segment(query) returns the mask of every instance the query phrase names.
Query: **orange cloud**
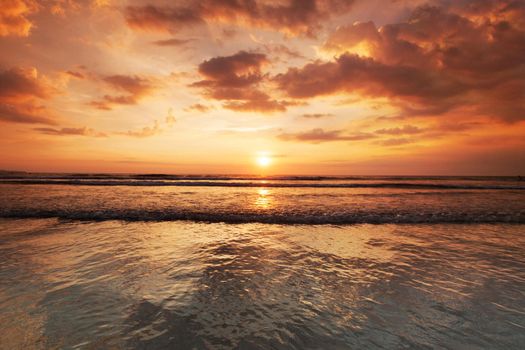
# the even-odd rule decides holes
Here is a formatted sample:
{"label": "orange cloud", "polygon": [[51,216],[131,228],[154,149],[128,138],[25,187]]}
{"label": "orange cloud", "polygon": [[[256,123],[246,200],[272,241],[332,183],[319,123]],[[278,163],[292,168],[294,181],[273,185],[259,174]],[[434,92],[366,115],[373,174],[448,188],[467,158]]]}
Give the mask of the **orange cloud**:
{"label": "orange cloud", "polygon": [[487,19],[487,14],[490,14],[490,21],[497,22],[506,21],[523,30],[525,29],[525,3],[520,0],[480,0],[472,1],[473,0],[466,2],[466,7],[464,2],[452,2],[448,3],[449,9],[452,13],[457,13],[474,21],[481,22]]}
{"label": "orange cloud", "polygon": [[424,130],[418,127],[410,125],[405,125],[401,127],[388,128],[376,130],[375,133],[379,134],[394,135],[406,135],[419,134],[423,132]]}
{"label": "orange cloud", "polygon": [[85,136],[104,137],[108,136],[104,133],[98,132],[93,129],[85,127],[77,128],[66,127],[64,128],[34,128],[34,130],[44,134],[50,135],[63,136]]}
{"label": "orange cloud", "polygon": [[203,62],[199,66],[199,73],[207,79],[194,84],[195,86],[212,87],[231,87],[236,88],[249,86],[260,82],[262,79],[261,69],[263,65],[268,63],[267,57],[263,54],[241,51],[236,54],[229,56],[221,56],[213,58]]}
{"label": "orange cloud", "polygon": [[143,127],[139,129],[133,130],[129,130],[125,132],[118,132],[117,134],[119,135],[135,137],[139,138],[143,138],[153,136],[160,133],[162,130],[159,125],[158,121],[154,121],[154,125],[153,126],[149,126]]}
{"label": "orange cloud", "polygon": [[[322,49],[341,54],[330,62],[315,61],[300,68],[292,68],[274,78],[282,91],[292,98],[308,98],[324,95],[344,93],[358,94],[369,97],[387,97],[393,105],[399,107],[404,115],[443,115],[468,105],[472,113],[511,122],[525,119],[525,74],[523,70],[523,58],[525,54],[525,31],[519,19],[525,20],[524,5],[514,1],[505,1],[507,6],[501,6],[501,2],[485,1],[485,6],[466,1],[461,8],[458,1],[453,7],[436,7],[424,6],[417,8],[405,22],[390,24],[377,28],[373,22],[359,22],[349,26],[343,26],[332,33],[324,44]],[[512,17],[514,22],[506,21]]]}
{"label": "orange cloud", "polygon": [[43,79],[38,77],[38,71],[34,68],[13,68],[11,69],[0,72],[0,99],[3,101],[37,98],[46,99],[52,96],[56,91],[56,89]]}
{"label": "orange cloud", "polygon": [[306,59],[306,57],[299,52],[288,47],[284,45],[280,44],[281,45],[264,45],[265,50],[271,54],[273,54],[279,56],[285,56],[290,59]]}
{"label": "orange cloud", "polygon": [[[389,147],[398,146],[419,142],[433,142],[440,139],[448,138],[457,136],[466,137],[470,136],[468,132],[481,130],[488,125],[481,122],[457,121],[437,122],[431,119],[425,118],[420,121],[423,126],[417,126],[408,124],[401,126],[387,127],[373,130],[379,123],[396,121],[396,118],[387,118],[381,117],[368,120],[364,119],[361,123],[352,125],[352,128],[347,130],[332,130],[326,131],[321,128],[316,128],[306,131],[278,134],[276,138],[286,141],[313,143],[317,143],[343,141],[362,141],[373,140],[373,144]],[[501,127],[506,125],[502,123],[498,124],[490,123],[494,127]]]}
{"label": "orange cloud", "polygon": [[194,40],[192,39],[185,39],[171,38],[173,39],[161,40],[157,40],[152,43],[158,46],[182,46]]}
{"label": "orange cloud", "polygon": [[3,0],[0,9],[0,36],[20,36],[24,37],[29,35],[31,29],[34,24],[26,17],[36,11],[38,7],[36,2],[31,0]]}
{"label": "orange cloud", "polygon": [[65,72],[65,73],[72,77],[79,79],[84,79],[85,77],[85,76],[82,72],[74,71],[69,71],[71,70]]}
{"label": "orange cloud", "polygon": [[334,115],[330,113],[306,113],[308,114],[303,114],[301,117],[309,119],[318,119],[328,117],[333,117]]}
{"label": "orange cloud", "polygon": [[433,106],[440,101],[455,97],[458,93],[464,89],[463,84],[451,76],[434,74],[426,70],[415,67],[386,65],[372,59],[349,54],[345,54],[330,62],[323,62],[317,61],[300,68],[291,68],[286,73],[278,75],[274,79],[282,90],[286,92],[290,97],[299,98],[306,98],[342,92],[358,92],[365,96],[403,98],[408,102],[416,103],[421,106]]}
{"label": "orange cloud", "polygon": [[260,84],[263,82],[264,76],[261,68],[269,62],[264,54],[241,51],[236,54],[229,56],[221,56],[210,59],[203,62],[199,65],[199,72],[205,79],[194,83],[190,86],[195,87],[202,88],[206,96],[213,99],[225,101],[222,107],[236,111],[274,112],[279,111],[285,111],[287,106],[295,104],[287,101],[278,101],[273,99],[266,93],[259,89]]}
{"label": "orange cloud", "polygon": [[88,4],[93,8],[99,7],[105,0],[84,1],[66,0],[2,0],[0,8],[0,37],[5,36],[11,36],[26,37],[30,35],[33,28],[39,26],[34,24],[34,19],[29,18],[32,14],[47,12],[55,16],[59,16],[65,19],[67,11],[79,12],[82,8],[86,9]]}
{"label": "orange cloud", "polygon": [[246,101],[238,102],[228,102],[223,104],[223,107],[229,109],[236,111],[261,112],[263,113],[280,111],[285,112],[288,106],[295,106],[299,104],[295,102],[283,101],[270,100],[268,95],[261,99],[255,99]]}
{"label": "orange cloud", "polygon": [[346,134],[341,130],[336,130],[326,131],[321,128],[316,128],[309,131],[294,133],[283,133],[277,136],[280,139],[286,141],[297,141],[313,143],[331,142],[340,141],[359,141],[372,139],[377,137],[371,133],[366,133],[362,132],[350,134]]}
{"label": "orange cloud", "polygon": [[396,146],[400,146],[415,142],[416,141],[408,138],[392,138],[390,139],[389,139],[382,141],[379,142],[380,145],[390,147]]}
{"label": "orange cloud", "polygon": [[210,110],[211,108],[211,107],[198,103],[197,103],[190,106],[185,109],[187,111],[195,111],[199,112],[204,113]]}
{"label": "orange cloud", "polygon": [[125,11],[126,22],[132,28],[138,30],[166,32],[176,32],[185,27],[204,23],[223,22],[241,25],[247,25],[278,30],[291,34],[299,34],[314,35],[321,25],[321,20],[349,12],[355,0],[289,0],[283,1],[261,0],[204,0],[185,6],[162,7],[153,5],[137,6],[128,6]]}
{"label": "orange cloud", "polygon": [[104,95],[101,100],[95,100],[90,102],[90,105],[103,110],[111,110],[114,105],[132,105],[137,104],[139,100],[148,95],[154,90],[155,86],[151,80],[139,76],[117,75],[103,77],[102,81],[115,90],[127,93],[126,95]]}
{"label": "orange cloud", "polygon": [[44,77],[39,77],[37,70],[34,68],[14,68],[0,72],[0,120],[11,122],[26,123],[36,123],[53,124],[53,117],[46,107],[41,104],[41,102],[49,99],[57,93],[56,88]]}
{"label": "orange cloud", "polygon": [[13,104],[0,102],[0,121],[20,123],[39,124],[55,124],[54,118],[45,106],[37,105],[30,103],[23,103]]}
{"label": "orange cloud", "polygon": [[127,23],[132,29],[148,31],[175,32],[181,27],[190,25],[194,25],[203,22],[198,13],[195,9],[189,8],[181,8],[159,7],[152,5],[148,5],[144,6],[128,6],[125,11],[125,18]]}

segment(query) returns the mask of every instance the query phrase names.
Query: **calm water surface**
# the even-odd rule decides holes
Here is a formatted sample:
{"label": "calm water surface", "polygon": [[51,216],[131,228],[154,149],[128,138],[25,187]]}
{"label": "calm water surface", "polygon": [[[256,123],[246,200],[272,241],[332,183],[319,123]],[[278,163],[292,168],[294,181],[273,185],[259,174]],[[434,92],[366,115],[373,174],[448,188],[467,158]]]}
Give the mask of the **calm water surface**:
{"label": "calm water surface", "polygon": [[522,349],[525,345],[525,238],[523,225],[359,225],[340,227],[328,225],[287,225],[172,222],[81,222],[50,219],[2,219],[0,225],[0,349],[107,348],[174,349],[332,349],[395,348],[504,349]]}
{"label": "calm water surface", "polygon": [[407,349],[525,349],[525,183],[512,178],[255,178],[98,175],[15,175],[0,176],[0,349]]}

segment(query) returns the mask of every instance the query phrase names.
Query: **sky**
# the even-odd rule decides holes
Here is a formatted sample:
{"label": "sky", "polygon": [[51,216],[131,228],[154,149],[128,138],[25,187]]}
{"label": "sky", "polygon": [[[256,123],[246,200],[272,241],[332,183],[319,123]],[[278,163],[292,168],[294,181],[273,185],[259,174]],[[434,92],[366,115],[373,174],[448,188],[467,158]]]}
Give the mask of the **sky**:
{"label": "sky", "polygon": [[525,175],[525,0],[243,0],[161,1],[153,0],[1,0],[0,17],[0,169],[52,172],[100,172],[214,174],[408,175]]}

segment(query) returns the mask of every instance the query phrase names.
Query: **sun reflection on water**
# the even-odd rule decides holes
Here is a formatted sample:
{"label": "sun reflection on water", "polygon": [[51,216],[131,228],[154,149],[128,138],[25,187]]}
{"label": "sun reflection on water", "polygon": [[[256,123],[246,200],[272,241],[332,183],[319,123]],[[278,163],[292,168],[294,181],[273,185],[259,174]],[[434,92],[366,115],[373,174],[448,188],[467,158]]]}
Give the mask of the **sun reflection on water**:
{"label": "sun reflection on water", "polygon": [[270,194],[271,196],[271,192],[269,189],[265,188],[259,188],[257,191],[258,196],[255,202],[255,206],[260,209],[270,209],[272,205],[271,204],[271,199]]}

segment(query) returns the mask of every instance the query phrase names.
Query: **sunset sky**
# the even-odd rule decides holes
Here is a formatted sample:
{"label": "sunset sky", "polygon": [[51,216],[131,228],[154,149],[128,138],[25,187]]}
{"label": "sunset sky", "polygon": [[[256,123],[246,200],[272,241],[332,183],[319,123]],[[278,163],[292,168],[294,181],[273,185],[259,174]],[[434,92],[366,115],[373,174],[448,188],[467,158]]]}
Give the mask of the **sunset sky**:
{"label": "sunset sky", "polygon": [[9,170],[79,172],[134,172],[258,174],[296,174],[525,175],[525,1],[460,0],[440,1],[410,0],[210,0],[195,1],[115,0],[0,0],[0,168]]}

